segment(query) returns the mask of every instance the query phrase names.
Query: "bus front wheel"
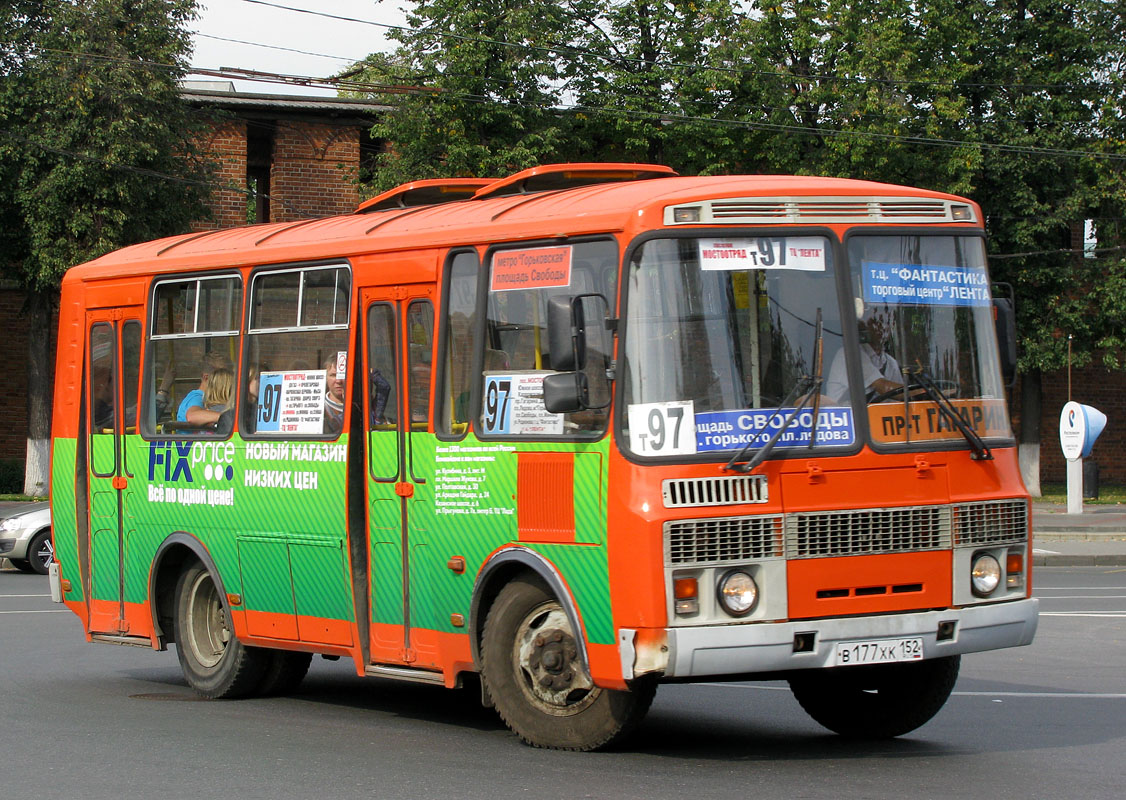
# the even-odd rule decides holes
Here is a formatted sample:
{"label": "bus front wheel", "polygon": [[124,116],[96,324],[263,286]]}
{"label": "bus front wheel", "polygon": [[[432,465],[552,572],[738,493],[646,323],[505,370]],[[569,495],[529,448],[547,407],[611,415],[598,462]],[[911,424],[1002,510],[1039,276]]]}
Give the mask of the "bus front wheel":
{"label": "bus front wheel", "polygon": [[789,681],[792,692],[804,710],[819,724],[843,736],[859,739],[886,739],[905,734],[925,724],[942,708],[952,691],[959,673],[960,655],[915,662],[809,670],[794,674]]}
{"label": "bus front wheel", "polygon": [[541,583],[517,578],[502,589],[487,616],[482,639],[482,669],[484,682],[503,721],[525,742],[536,747],[588,751],[610,746],[628,734],[642,720],[652,701],[656,686],[650,681],[640,681],[628,691],[609,690],[595,686],[581,657],[580,647],[566,612],[554,596]]}
{"label": "bus front wheel", "polygon": [[211,699],[241,697],[253,693],[260,685],[268,665],[266,652],[245,646],[235,637],[229,613],[222,603],[217,586],[210,572],[198,563],[181,573],[176,590],[175,634],[178,658],[187,682],[198,694]]}

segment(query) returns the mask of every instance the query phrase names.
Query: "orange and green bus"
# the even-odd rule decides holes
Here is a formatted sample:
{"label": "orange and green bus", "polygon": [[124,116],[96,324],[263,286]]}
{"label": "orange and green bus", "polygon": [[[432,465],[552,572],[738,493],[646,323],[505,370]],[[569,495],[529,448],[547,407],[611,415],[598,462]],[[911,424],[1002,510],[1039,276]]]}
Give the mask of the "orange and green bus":
{"label": "orange and green bus", "polygon": [[312,655],[352,659],[358,674],[455,687],[479,676],[482,697],[525,742],[584,751],[610,745],[639,724],[661,682],[783,679],[812,718],[846,737],[889,737],[916,729],[941,709],[956,680],[961,654],[1030,644],[1037,624],[1037,601],[1031,598],[1029,500],[1021,481],[1006,403],[1011,320],[1008,307],[991,296],[980,207],[966,198],[858,180],[776,176],[680,177],[666,167],[636,163],[540,166],[505,178],[418,181],[378,196],[348,215],[188,234],[126,248],[69,270],[62,284],[52,448],[53,594],[79,616],[89,641],[176,649],[187,683],[206,698],[286,693],[305,677]]}

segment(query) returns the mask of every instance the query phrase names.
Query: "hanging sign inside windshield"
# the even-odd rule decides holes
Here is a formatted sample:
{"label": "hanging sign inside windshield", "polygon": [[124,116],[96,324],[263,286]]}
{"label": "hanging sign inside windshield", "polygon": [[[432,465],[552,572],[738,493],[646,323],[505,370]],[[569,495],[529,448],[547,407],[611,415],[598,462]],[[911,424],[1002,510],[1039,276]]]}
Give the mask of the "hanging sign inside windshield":
{"label": "hanging sign inside windshield", "polygon": [[757,237],[753,238],[703,238],[699,240],[699,253],[700,269],[706,271],[764,269],[780,269],[806,271],[824,271],[826,267],[826,257],[827,241],[821,237]]}
{"label": "hanging sign inside windshield", "polygon": [[958,267],[900,264],[864,261],[862,265],[864,299],[869,302],[957,306],[988,306],[990,302],[989,282],[984,267]]}

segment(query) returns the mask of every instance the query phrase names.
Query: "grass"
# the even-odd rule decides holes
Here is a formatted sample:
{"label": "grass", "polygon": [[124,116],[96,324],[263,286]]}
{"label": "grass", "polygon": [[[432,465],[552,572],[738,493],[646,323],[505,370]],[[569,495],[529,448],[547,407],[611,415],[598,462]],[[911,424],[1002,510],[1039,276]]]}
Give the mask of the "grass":
{"label": "grass", "polygon": [[[1102,483],[1099,487],[1099,499],[1085,498],[1083,502],[1088,505],[1113,505],[1126,504],[1126,486],[1106,485]],[[1042,493],[1041,501],[1063,504],[1067,504],[1067,495],[1066,484],[1058,483],[1045,483],[1040,486]]]}
{"label": "grass", "polygon": [[0,501],[38,501],[45,500],[48,498],[42,497],[33,497],[20,494],[0,494]]}

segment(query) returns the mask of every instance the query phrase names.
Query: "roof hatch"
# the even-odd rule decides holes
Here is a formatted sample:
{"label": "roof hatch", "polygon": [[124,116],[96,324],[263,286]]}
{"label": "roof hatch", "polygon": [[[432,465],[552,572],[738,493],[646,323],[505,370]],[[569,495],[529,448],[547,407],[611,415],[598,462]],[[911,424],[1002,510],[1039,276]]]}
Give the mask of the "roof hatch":
{"label": "roof hatch", "polygon": [[442,178],[416,181],[406,183],[363,202],[357,208],[357,213],[364,214],[392,209],[434,205],[471,198],[480,189],[497,182],[496,178]]}
{"label": "roof hatch", "polygon": [[480,199],[565,189],[604,183],[635,181],[678,176],[676,172],[667,166],[631,163],[578,163],[547,165],[534,167],[493,182],[476,193],[473,199]]}

